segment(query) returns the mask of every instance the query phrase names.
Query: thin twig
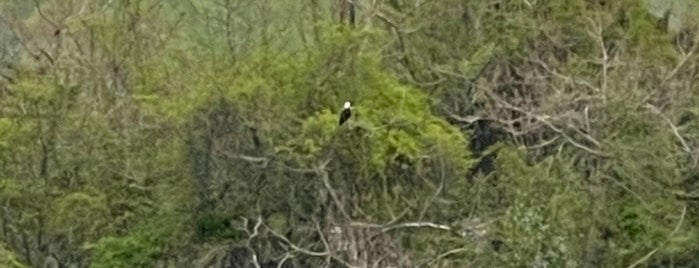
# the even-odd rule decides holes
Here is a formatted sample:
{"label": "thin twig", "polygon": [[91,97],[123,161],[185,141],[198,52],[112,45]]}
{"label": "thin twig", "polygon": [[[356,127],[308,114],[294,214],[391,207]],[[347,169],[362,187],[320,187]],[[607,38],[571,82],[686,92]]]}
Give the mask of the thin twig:
{"label": "thin twig", "polygon": [[327,250],[323,252],[317,252],[305,249],[300,247],[296,245],[290,241],[284,236],[276,232],[272,229],[270,227],[266,226],[269,232],[274,236],[281,240],[289,246],[293,250],[304,254],[309,256],[320,257],[325,257],[330,254]]}
{"label": "thin twig", "polygon": [[[319,223],[316,220],[315,222],[315,226],[317,231],[319,235],[321,240],[325,247],[325,251],[327,252],[331,252],[331,248],[320,227]],[[326,262],[329,266],[331,258],[330,254],[329,253],[328,256],[326,258]]]}
{"label": "thin twig", "polygon": [[694,54],[697,49],[699,49],[699,42],[695,42],[689,52],[687,53],[682,52],[683,56],[682,59],[678,63],[674,69],[665,77],[663,82],[666,82],[675,76],[678,72],[685,64]]}
{"label": "thin twig", "polygon": [[[411,222],[396,224],[392,224],[387,226],[383,226],[378,224],[365,223],[359,222],[352,222],[349,226],[380,229],[381,232],[387,232],[398,229],[407,228],[429,228],[436,229],[453,232],[453,228],[446,225],[429,222]],[[459,234],[460,236],[464,235]]]}
{"label": "thin twig", "polygon": [[446,225],[438,224],[430,222],[410,222],[406,223],[403,223],[387,227],[381,229],[382,232],[386,232],[397,229],[406,228],[427,228],[438,229],[446,231],[452,231],[452,228]]}
{"label": "thin twig", "polygon": [[35,7],[37,11],[41,18],[42,18],[48,22],[53,26],[56,28],[59,28],[59,25],[45,15],[42,11],[40,7],[40,4],[38,0],[34,0]]}
{"label": "thin twig", "polygon": [[439,159],[440,165],[440,183],[438,188],[426,203],[419,215],[418,220],[422,221],[427,211],[432,205],[438,196],[442,191],[444,187],[445,183],[445,166],[444,161],[443,159]]}
{"label": "thin twig", "polygon": [[488,119],[483,117],[471,115],[465,116],[460,116],[450,112],[445,110],[445,111],[452,119],[461,123],[472,124],[477,121],[482,120],[486,120]]}
{"label": "thin twig", "polygon": [[470,250],[466,248],[455,248],[457,249],[453,249],[446,252],[437,256],[436,258],[431,261],[430,260],[430,264],[435,262],[450,255],[457,254],[457,253],[466,252]]}
{"label": "thin twig", "polygon": [[599,88],[594,86],[588,82],[576,79],[573,78],[562,74],[550,68],[547,64],[540,60],[536,59],[529,59],[530,62],[533,62],[539,64],[545,70],[549,73],[567,82],[584,86],[594,91],[599,92],[600,90]]}
{"label": "thin twig", "polygon": [[290,247],[293,251],[301,253],[309,256],[316,257],[325,257],[330,256],[334,260],[342,264],[347,267],[355,267],[343,260],[332,255],[327,249],[322,252],[318,252],[305,249],[298,246],[291,242],[287,238],[271,229],[271,228],[267,226],[268,231],[274,236],[281,240]]}
{"label": "thin twig", "polygon": [[644,207],[646,209],[650,211],[651,211],[651,209],[647,202],[637,193],[613,177],[602,173],[601,177],[604,178],[611,180],[613,182],[618,185],[623,189],[628,192],[640,201],[640,202]]}
{"label": "thin twig", "polygon": [[319,171],[320,173],[321,179],[325,187],[329,192],[335,204],[340,211],[343,216],[350,221],[351,217],[349,215],[345,210],[343,205],[334,189],[332,187],[329,180],[329,176],[326,170],[325,171],[324,169]]}
{"label": "thin twig", "polygon": [[[572,145],[593,154],[603,157],[611,157],[612,155],[607,153],[601,152],[597,150],[593,149],[581,144],[576,141],[562,130],[554,125],[548,120],[550,117],[546,115],[537,115],[531,112],[519,107],[513,105],[503,100],[492,93],[488,92],[489,96],[500,103],[504,106],[504,108],[519,112],[544,124],[549,127],[549,128],[563,137]],[[591,142],[599,144],[600,143],[593,139],[588,135],[583,136]]]}
{"label": "thin twig", "polygon": [[279,262],[277,266],[277,268],[281,268],[284,267],[284,264],[288,259],[293,258],[293,254],[288,252],[284,254],[284,256]]}
{"label": "thin twig", "polygon": [[658,108],[653,105],[649,103],[645,103],[644,107],[650,110],[654,113],[660,116],[670,127],[674,134],[680,142],[685,152],[690,153],[692,152],[692,150],[686,142],[679,132],[678,128],[673,124],[671,120],[664,115]]}
{"label": "thin twig", "polygon": [[542,142],[541,143],[525,147],[527,148],[525,149],[533,150],[542,148],[552,144],[559,139],[560,139],[560,136],[557,136],[549,140]]}

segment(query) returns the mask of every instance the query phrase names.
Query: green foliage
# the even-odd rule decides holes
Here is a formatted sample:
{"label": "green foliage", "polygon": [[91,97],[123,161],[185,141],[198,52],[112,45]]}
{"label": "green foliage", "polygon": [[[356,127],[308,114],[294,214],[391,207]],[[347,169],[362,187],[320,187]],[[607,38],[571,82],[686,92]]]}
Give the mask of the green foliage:
{"label": "green foliage", "polygon": [[[0,241],[0,266],[24,267],[22,263],[48,266],[51,260],[78,267],[222,266],[239,266],[251,256],[229,248],[243,244],[255,251],[260,262],[286,256],[298,267],[322,267],[327,257],[291,249],[288,242],[312,252],[332,252],[331,260],[357,266],[376,262],[376,266],[433,267],[493,266],[624,267],[632,264],[696,266],[699,216],[692,204],[697,192],[697,130],[696,55],[678,53],[681,42],[686,53],[696,39],[694,16],[688,16],[681,33],[665,30],[644,0],[602,1],[568,0],[532,1],[398,1],[363,3],[356,27],[341,26],[324,14],[334,1],[287,2],[279,1],[78,1],[45,0],[27,4],[21,1],[0,4],[0,15],[17,48],[3,48],[0,70]],[[341,103],[350,100],[354,107],[352,119],[338,127]],[[688,4],[683,14],[696,14],[699,10]],[[482,118],[475,123],[460,117],[470,115]],[[606,53],[609,66],[599,64]],[[493,134],[506,128],[508,135]],[[488,161],[497,155],[494,168]]]}
{"label": "green foliage", "polygon": [[13,123],[10,119],[4,118],[0,118],[0,149],[2,150],[6,150],[9,145],[8,140],[9,136],[14,133],[10,131],[12,127]]}
{"label": "green foliage", "polygon": [[198,216],[200,217],[197,221],[197,234],[200,238],[205,239],[212,238],[216,239],[235,238],[238,236],[236,231],[232,228],[231,224],[231,220],[226,217],[222,215],[218,215],[211,213]]}
{"label": "green foliage", "polygon": [[7,201],[21,198],[21,187],[17,181],[12,179],[0,179],[0,200],[5,200]]}
{"label": "green foliage", "polygon": [[667,29],[663,29],[657,25],[657,19],[651,16],[646,5],[647,1],[633,0],[629,0],[627,5],[628,9],[629,25],[626,32],[628,42],[636,45],[637,53],[645,56],[644,58],[655,64],[659,61],[664,61],[668,63],[672,62],[675,58],[674,48],[668,34],[666,33]]}
{"label": "green foliage", "polygon": [[59,232],[75,233],[76,238],[86,236],[84,239],[97,239],[100,235],[108,222],[108,216],[109,210],[106,205],[104,197],[98,194],[92,194],[80,192],[68,194],[56,201],[55,206],[51,211],[50,224],[52,230]]}
{"label": "green foliage", "polygon": [[585,236],[591,223],[589,218],[579,217],[590,213],[591,208],[587,196],[581,191],[580,178],[565,164],[553,158],[546,159],[534,166],[528,165],[524,160],[524,156],[516,150],[507,148],[499,149],[497,162],[505,183],[509,186],[507,195],[510,200],[510,205],[499,224],[499,233],[505,238],[505,242],[509,251],[501,257],[508,263],[516,263],[520,265],[550,265],[560,267],[575,267],[579,265],[578,261],[585,255],[579,243]]}
{"label": "green foliage", "polygon": [[[686,211],[682,208],[683,204],[676,204],[671,201],[658,198],[646,204],[639,204],[635,202],[624,202],[628,205],[622,209],[618,222],[625,239],[619,244],[625,248],[619,253],[620,257],[632,260],[640,257],[643,254],[638,254],[636,249],[641,249],[647,251],[658,249],[658,256],[680,256],[686,254],[685,249],[696,243],[699,237],[695,228],[687,225],[686,220]],[[677,214],[667,214],[671,211]]]}
{"label": "green foliage", "polygon": [[161,252],[161,250],[155,238],[156,234],[145,231],[135,231],[125,236],[117,237],[108,236],[102,238],[93,245],[89,247],[93,253],[93,258],[90,267],[98,268],[145,267],[152,267],[153,263]]}
{"label": "green foliage", "polygon": [[[321,102],[322,111],[304,121],[302,129],[303,137],[318,137],[308,149],[314,151],[313,146],[325,147],[339,140],[330,138],[337,133],[337,122],[338,104],[350,99],[355,106],[354,115],[345,131],[365,131],[373,153],[367,156],[373,163],[376,170],[383,170],[388,159],[392,159],[400,154],[414,160],[434,145],[442,145],[437,148],[446,153],[450,152],[455,153],[451,159],[458,162],[468,158],[467,154],[459,155],[457,148],[465,148],[465,138],[457,131],[430,113],[428,100],[422,94],[413,88],[403,85],[390,75],[383,72],[375,54],[370,53],[371,47],[359,49],[359,54],[353,59],[357,64],[350,63],[349,73],[334,75],[326,78],[326,83],[338,86],[329,94],[320,94],[329,97]],[[290,98],[294,99],[312,94],[300,88],[288,92],[296,92],[297,96]],[[468,169],[468,162],[460,162],[454,167]],[[321,66],[306,65],[311,67],[313,71],[321,70]],[[349,44],[354,44],[356,39],[341,40]],[[324,64],[325,60],[312,60],[311,63]],[[321,54],[311,56],[323,58],[328,56]],[[314,76],[323,74],[309,73]],[[335,43],[330,39],[331,47]],[[302,78],[310,74],[301,74]],[[450,146],[445,146],[448,139]],[[300,144],[307,143],[301,140]],[[305,113],[302,109],[299,113]]]}
{"label": "green foliage", "polygon": [[5,243],[0,243],[0,266],[8,268],[23,268],[27,267],[20,262],[13,252],[9,251],[4,244]]}

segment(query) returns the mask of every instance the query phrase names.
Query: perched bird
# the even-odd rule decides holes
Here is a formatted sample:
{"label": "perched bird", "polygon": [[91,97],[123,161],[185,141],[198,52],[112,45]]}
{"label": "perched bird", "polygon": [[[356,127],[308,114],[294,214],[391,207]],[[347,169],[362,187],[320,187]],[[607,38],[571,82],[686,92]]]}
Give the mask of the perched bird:
{"label": "perched bird", "polygon": [[344,107],[340,115],[339,124],[340,125],[341,125],[349,119],[351,115],[351,109],[352,109],[351,105],[349,101],[347,101],[344,103]]}

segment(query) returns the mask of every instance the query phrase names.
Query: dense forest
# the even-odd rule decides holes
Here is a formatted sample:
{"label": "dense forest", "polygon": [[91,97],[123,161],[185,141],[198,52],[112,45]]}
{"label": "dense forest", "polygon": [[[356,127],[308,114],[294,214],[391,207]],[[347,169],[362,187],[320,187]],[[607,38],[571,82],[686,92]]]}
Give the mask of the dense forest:
{"label": "dense forest", "polygon": [[[325,0],[294,1],[254,0],[8,0],[0,2],[0,268],[256,267],[699,267],[699,24],[699,2],[692,0]],[[352,102],[352,117],[342,125],[337,124],[345,101]]]}

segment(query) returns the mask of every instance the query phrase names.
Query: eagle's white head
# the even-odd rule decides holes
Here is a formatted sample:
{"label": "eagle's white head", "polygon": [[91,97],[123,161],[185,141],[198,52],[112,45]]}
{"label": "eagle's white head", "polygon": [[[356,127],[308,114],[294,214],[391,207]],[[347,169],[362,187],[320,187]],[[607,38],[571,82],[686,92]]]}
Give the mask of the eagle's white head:
{"label": "eagle's white head", "polygon": [[351,105],[349,101],[347,101],[344,103],[344,107],[342,108],[346,109],[350,109],[351,107]]}

